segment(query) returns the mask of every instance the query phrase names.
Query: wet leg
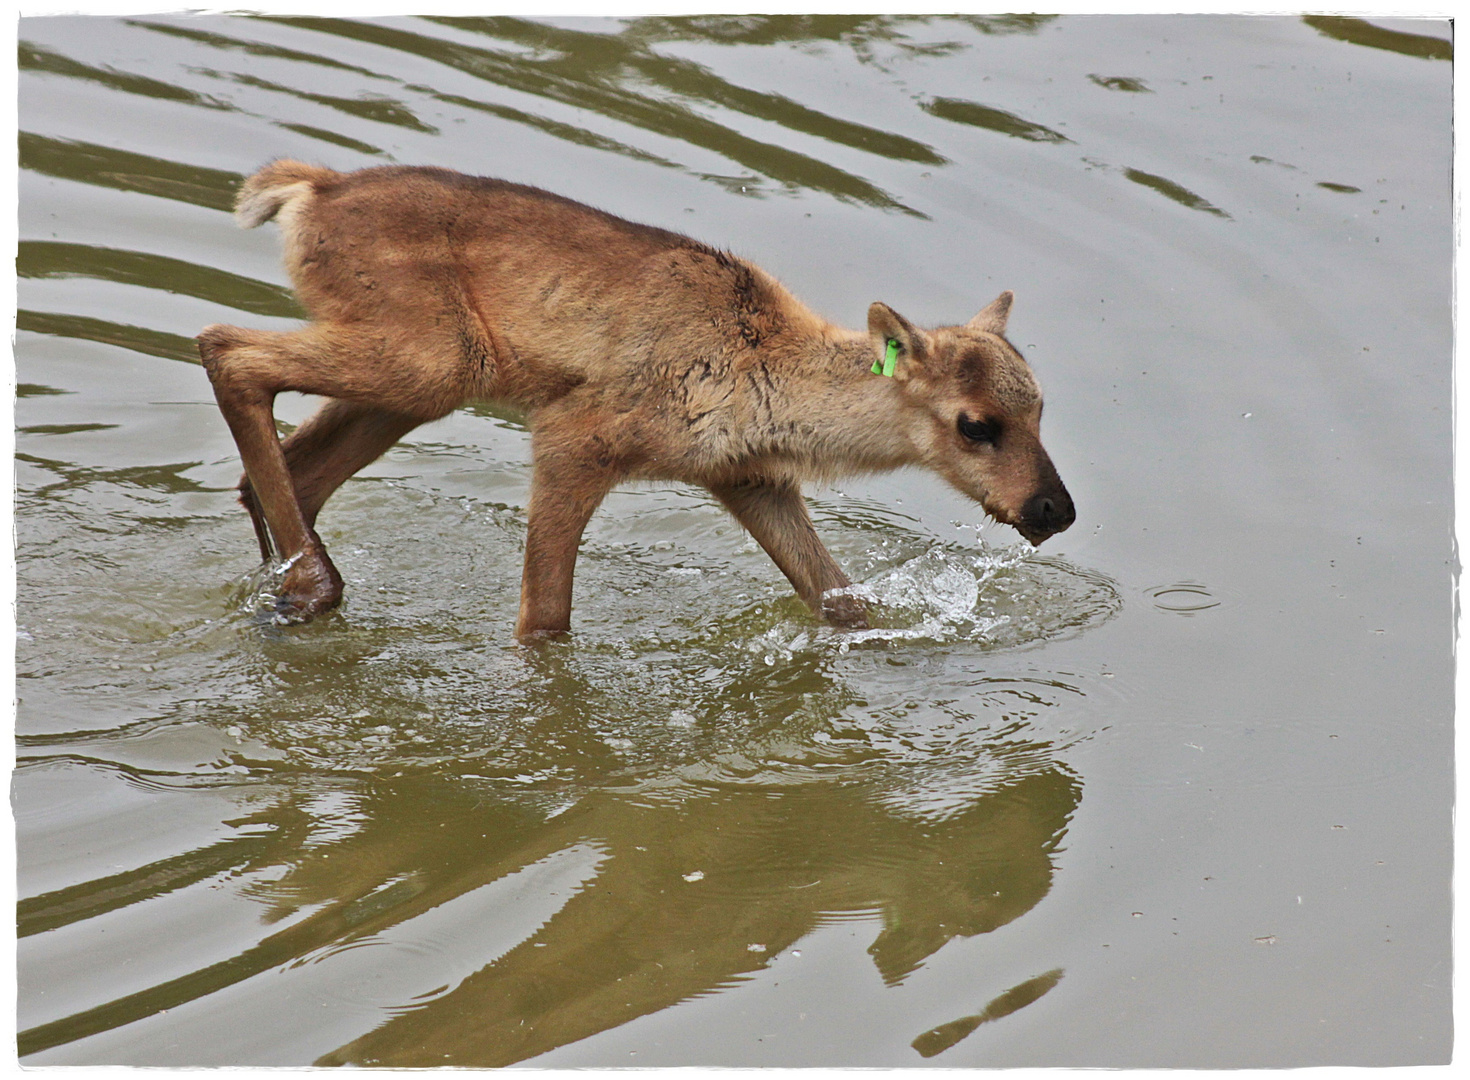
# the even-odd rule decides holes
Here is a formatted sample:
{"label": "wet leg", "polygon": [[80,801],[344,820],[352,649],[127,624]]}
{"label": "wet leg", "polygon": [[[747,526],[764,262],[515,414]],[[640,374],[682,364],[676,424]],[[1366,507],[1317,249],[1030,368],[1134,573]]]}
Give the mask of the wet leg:
{"label": "wet leg", "polygon": [[563,445],[553,454],[533,446],[534,462],[520,608],[516,631],[518,639],[527,641],[559,635],[569,631],[574,568],[583,531],[591,517],[618,477],[613,467],[599,462],[596,447],[587,447],[585,455]]}
{"label": "wet leg", "polygon": [[849,595],[823,596],[829,591],[848,587],[851,583],[817,536],[798,485],[786,482],[757,480],[710,487],[712,492],[759,543],[813,611],[835,625],[851,629],[867,628],[866,609],[860,600]]}
{"label": "wet leg", "polygon": [[[374,461],[421,423],[415,416],[330,398],[322,407],[282,442],[282,450],[305,522],[313,527],[320,509],[334,491],[359,470]],[[250,512],[264,560],[270,560],[269,533],[247,474],[239,484],[241,504]]]}
{"label": "wet leg", "polygon": [[[264,554],[269,540],[288,567],[277,601],[281,614],[295,621],[305,621],[339,604],[343,582],[312,526],[322,501],[351,472],[341,473],[347,462],[377,446],[374,458],[391,444],[387,433],[402,428],[408,414],[420,422],[446,413],[460,402],[426,362],[387,364],[381,341],[341,328],[314,326],[293,333],[277,334],[223,326],[208,327],[198,338],[200,353],[223,415],[239,448],[249,483],[251,516]],[[303,450],[337,429],[350,451],[342,460],[302,471],[308,492],[304,507],[274,423],[273,404],[277,393],[289,390],[349,399],[364,407],[364,414],[352,420],[349,409],[332,409],[297,443]],[[406,417],[402,420],[385,420],[384,413]]]}

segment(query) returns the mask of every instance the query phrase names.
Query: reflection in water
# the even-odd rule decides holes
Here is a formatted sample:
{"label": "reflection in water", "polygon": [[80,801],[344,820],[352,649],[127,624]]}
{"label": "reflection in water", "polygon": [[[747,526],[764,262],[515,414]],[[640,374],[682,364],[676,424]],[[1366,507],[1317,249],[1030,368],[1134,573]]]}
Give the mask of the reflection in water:
{"label": "reflection in water", "polygon": [[[1030,910],[1049,890],[1054,852],[1079,799],[1078,783],[1055,764],[1010,779],[947,816],[931,818],[891,810],[872,784],[819,781],[797,786],[690,785],[676,791],[595,791],[549,819],[528,801],[497,799],[478,787],[426,777],[362,784],[333,815],[352,822],[350,834],[313,841],[309,830],[322,828],[322,808],[293,797],[251,817],[248,835],[134,871],[32,899],[20,908],[22,936],[50,930],[186,886],[225,869],[254,880],[252,890],[287,927],[233,958],[99,1007],[19,1034],[24,1055],[153,1015],[298,959],[324,966],[362,946],[379,946],[371,975],[390,1015],[385,1022],[317,1062],[410,1066],[511,1064],[747,977],[825,921],[845,916],[881,917],[882,926],[868,950],[885,982],[897,985],[950,939],[989,932]],[[493,960],[448,986],[416,986],[398,977],[402,958],[382,942],[394,926],[413,938],[413,921],[487,886],[577,851],[593,855],[579,887],[563,874],[546,877],[546,896],[521,896],[520,903],[550,900],[549,918]],[[454,967],[453,954],[476,954],[486,930],[477,920],[439,929],[437,971]],[[284,863],[286,871],[267,881],[253,874]]]}
{"label": "reflection in water", "polygon": [[427,134],[439,134],[438,129],[422,121],[402,102],[374,94],[366,94],[352,99],[295,89],[244,73],[225,73],[204,69],[200,73],[241,85],[288,95],[297,99],[321,105],[349,116],[405,128]]}
{"label": "reflection in water", "polygon": [[1070,143],[1070,139],[1058,132],[998,109],[959,99],[940,97],[924,104],[925,111],[939,118],[988,129],[999,133],[1033,142]]}
{"label": "reflection in water", "polygon": [[841,44],[865,62],[873,62],[875,45],[892,46],[908,57],[943,56],[964,48],[959,42],[918,43],[907,39],[907,29],[949,23],[965,26],[988,35],[1032,33],[1056,19],[1054,15],[1008,14],[986,15],[790,15],[701,15],[682,17],[651,17],[631,20],[623,34],[629,38],[647,43],[663,41],[705,41],[718,44],[769,45],[792,43],[812,46],[821,43]]}
{"label": "reflection in water", "polygon": [[17,312],[17,329],[33,333],[104,343],[146,355],[175,360],[199,362],[197,348],[193,338],[86,316],[40,312],[20,308]]}
{"label": "reflection in water", "polygon": [[1153,93],[1144,80],[1138,78],[1118,76],[1106,77],[1095,74],[1089,74],[1088,79],[1094,83],[1106,89],[1135,93]]}
{"label": "reflection in water", "polygon": [[[360,66],[349,64],[328,56],[258,41],[248,40],[215,31],[201,29],[195,25],[179,25],[135,19],[125,21],[126,25],[137,27],[187,41],[198,42],[223,51],[237,51],[249,56],[283,60],[294,63],[302,63],[380,80],[388,80],[392,77]],[[236,24],[248,28],[248,22]]]}
{"label": "reflection in water", "polygon": [[227,305],[253,314],[289,318],[305,317],[289,289],[226,271],[160,255],[56,241],[20,241],[16,259],[17,275],[22,278],[84,277],[157,289]]}
{"label": "reflection in water", "polygon": [[235,193],[243,177],[238,174],[183,163],[85,142],[55,138],[22,130],[19,136],[19,162],[22,169],[60,178],[157,196],[225,211],[232,207]]}
{"label": "reflection in water", "polygon": [[197,461],[116,468],[88,468],[61,461],[46,459],[27,454],[17,454],[16,459],[51,473],[55,480],[36,486],[33,493],[45,497],[54,497],[66,492],[82,492],[106,483],[136,490],[152,490],[178,495],[186,492],[207,491],[197,481],[184,474],[198,466]]}
{"label": "reflection in water", "polygon": [[118,71],[112,68],[100,68],[82,63],[22,40],[18,46],[18,66],[21,71],[58,75],[96,83],[111,90],[163,100],[182,102],[191,105],[215,109],[229,108],[224,103],[203,95],[152,78]]}
{"label": "reflection in water", "polygon": [[[271,20],[305,31],[340,36],[431,60],[486,83],[587,111],[684,144],[716,152],[749,170],[735,177],[690,170],[728,190],[754,196],[765,194],[762,179],[775,180],[784,190],[818,190],[844,200],[924,217],[858,174],[780,143],[758,140],[704,113],[726,111],[887,159],[935,166],[948,162],[933,147],[902,134],[824,113],[786,96],[735,84],[693,61],[656,52],[653,46],[674,41],[756,44],[842,45],[863,62],[873,63],[877,44],[908,57],[942,56],[967,48],[959,41],[911,42],[906,31],[950,22],[993,34],[1034,32],[1053,16],[713,16],[632,20],[617,33],[582,31],[511,18],[439,18],[426,21],[480,36],[501,47],[477,47],[370,21],[311,18]],[[95,81],[116,91],[240,112],[225,96],[208,95],[154,79],[83,64],[32,44],[21,43],[21,70]],[[433,134],[408,103],[376,92],[346,99],[270,81],[253,74],[199,67],[191,73],[309,101],[359,117]],[[572,124],[498,103],[415,85],[404,89],[446,104],[488,112],[565,140],[661,165],[682,167],[662,156]],[[127,24],[220,50],[341,70],[384,82],[400,80],[308,50],[275,46],[217,32],[134,19]],[[364,153],[382,155],[378,147],[300,122],[270,120],[279,126]],[[1060,134],[1010,117],[1006,133],[1058,141]],[[975,106],[961,102],[953,119],[972,124]]]}
{"label": "reflection in water", "polygon": [[622,34],[593,33],[509,18],[439,18],[432,21],[534,50],[546,69],[557,71],[576,81],[590,83],[644,83],[681,100],[717,106],[780,125],[788,129],[897,160],[939,165],[947,163],[933,148],[905,136],[824,114],[785,96],[739,86],[717,76],[701,64],[655,52],[650,46],[667,39],[650,33],[647,25]]}
{"label": "reflection in water", "polygon": [[[461,75],[582,109],[696,147],[714,151],[790,190],[813,189],[847,201],[918,214],[869,182],[826,161],[777,144],[761,141],[703,115],[678,99],[676,87],[654,84],[661,94],[643,92],[641,74],[624,62],[607,68],[600,62],[607,35],[566,31],[560,44],[546,55],[510,49],[480,48],[373,22],[311,18],[274,19],[294,27],[373,44],[443,64]],[[856,125],[838,123],[800,105],[781,110],[780,100],[707,79],[706,86],[720,86],[724,97],[761,112],[778,112],[783,122],[797,121],[834,141],[850,141],[862,130]],[[931,151],[893,135],[862,149],[891,154],[896,147],[934,157]],[[560,32],[515,20],[491,20],[491,30],[524,26],[533,28],[537,37],[557,37]],[[680,75],[687,84],[694,66],[661,62],[665,76]],[[759,183],[753,178],[740,188],[759,195]]]}
{"label": "reflection in water", "polygon": [[[731,982],[762,968],[824,920],[846,913],[878,912],[884,925],[868,950],[887,984],[896,984],[952,938],[988,932],[1028,911],[1049,890],[1052,853],[1077,802],[1077,785],[1055,769],[1021,778],[942,821],[911,820],[887,811],[860,787],[820,783],[788,791],[714,789],[671,805],[605,795],[581,804],[546,825],[530,849],[425,890],[417,902],[430,906],[485,880],[485,872],[506,873],[552,851],[590,840],[607,854],[598,874],[532,936],[427,1005],[403,1011],[377,1029],[321,1059],[317,1064],[494,1066],[512,1064]],[[308,890],[312,867],[302,867],[299,887]],[[357,861],[382,874],[371,854]]]}
{"label": "reflection in water", "polygon": [[1131,168],[1125,168],[1124,175],[1131,181],[1151,189],[1180,204],[1189,208],[1199,210],[1229,220],[1230,215],[1201,197],[1178,184],[1163,177]]}
{"label": "reflection in water", "polygon": [[1415,34],[1381,28],[1359,18],[1332,16],[1302,16],[1303,22],[1317,30],[1325,36],[1355,44],[1391,51],[1406,55],[1432,59],[1453,60],[1453,42],[1432,36]]}
{"label": "reflection in water", "polygon": [[1055,969],[1017,985],[995,998],[978,1014],[961,1018],[936,1027],[916,1038],[912,1045],[924,1057],[932,1057],[949,1048],[972,1032],[977,1026],[1011,1014],[1035,1001],[1056,986],[1063,974],[1062,969]]}

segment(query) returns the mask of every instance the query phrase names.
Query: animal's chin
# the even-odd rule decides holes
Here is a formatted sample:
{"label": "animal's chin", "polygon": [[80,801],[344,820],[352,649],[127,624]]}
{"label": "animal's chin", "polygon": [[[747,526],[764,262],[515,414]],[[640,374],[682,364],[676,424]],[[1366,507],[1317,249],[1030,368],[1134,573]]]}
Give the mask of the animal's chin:
{"label": "animal's chin", "polygon": [[990,519],[1000,524],[1007,525],[1013,528],[1033,547],[1038,547],[1046,540],[1055,534],[1054,530],[1032,528],[1017,520],[1013,520],[1009,515],[998,513],[993,509],[985,505],[983,501],[978,500],[982,509]]}
{"label": "animal's chin", "polygon": [[1012,527],[1034,546],[1040,543],[1047,535],[1030,532],[1019,522],[1007,514],[1002,513],[986,505],[983,500],[977,499],[983,511],[990,520],[1000,524]]}
{"label": "animal's chin", "polygon": [[1015,529],[1032,547],[1036,547],[1055,534],[1053,530],[1033,528],[1020,521],[996,514],[992,511],[987,511],[993,519],[1002,524],[1008,525]]}

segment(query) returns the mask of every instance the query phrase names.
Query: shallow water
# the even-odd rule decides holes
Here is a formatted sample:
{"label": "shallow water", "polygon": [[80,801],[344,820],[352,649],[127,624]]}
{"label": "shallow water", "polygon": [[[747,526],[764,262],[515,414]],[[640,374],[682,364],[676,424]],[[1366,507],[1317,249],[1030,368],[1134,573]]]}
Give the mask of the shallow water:
{"label": "shallow water", "polygon": [[[1451,636],[1449,26],[1439,22],[1200,17],[824,17],[337,20],[151,16],[22,19],[17,442],[19,1029],[26,1064],[1257,1066],[1443,1063],[1450,1048]],[[249,523],[231,497],[239,463],[189,339],[204,324],[294,325],[273,227],[241,233],[226,212],[239,179],[278,155],[332,164],[432,163],[531,183],[729,248],[766,266],[824,315],[856,327],[875,298],[921,323],[962,322],[1006,287],[1018,294],[1009,330],[1048,391],[1044,438],[1080,508],[1077,525],[1035,552],[931,475],[858,478],[809,493],[820,532],[875,609],[874,630],[843,634],[815,624],[765,557],[704,492],[652,484],[615,493],[590,526],[579,563],[573,637],[534,651],[513,643],[528,472],[524,418],[479,406],[420,430],[335,495],[319,526],[349,585],[344,609],[307,627],[275,626]],[[288,425],[313,407],[295,398],[277,410]]]}

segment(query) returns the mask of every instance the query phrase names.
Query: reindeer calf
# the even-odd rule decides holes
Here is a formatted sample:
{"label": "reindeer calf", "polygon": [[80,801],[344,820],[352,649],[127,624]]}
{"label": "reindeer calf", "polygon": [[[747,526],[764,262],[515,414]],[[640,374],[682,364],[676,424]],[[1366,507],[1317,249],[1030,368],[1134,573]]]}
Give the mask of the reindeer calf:
{"label": "reindeer calf", "polygon": [[[1073,524],[1073,503],[1039,440],[1042,397],[1028,365],[1002,335],[1013,296],[1006,291],[965,325],[923,331],[880,302],[869,307],[867,333],[842,330],[814,314],[762,270],[738,258],[669,231],[628,222],[539,189],[432,168],[384,167],[345,174],[283,159],[245,180],[235,211],[244,228],[279,221],[290,275],[312,322],[290,333],[211,325],[197,336],[201,358],[245,465],[240,490],[265,560],[276,554],[289,564],[276,605],[283,619],[302,622],[339,604],[343,583],[313,526],[330,493],[416,427],[477,398],[518,406],[530,416],[533,473],[517,635],[524,641],[569,629],[574,564],[583,530],[605,494],[624,480],[674,480],[705,486],[748,529],[815,612],[840,625],[865,626],[864,607],[850,595],[829,595],[851,584],[812,529],[800,482],[919,464],[935,471],[1035,545]],[[272,402],[284,390],[320,395],[329,400],[283,442],[276,435]]]}

